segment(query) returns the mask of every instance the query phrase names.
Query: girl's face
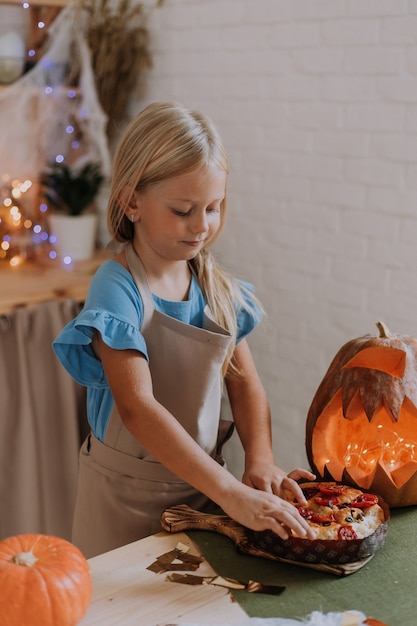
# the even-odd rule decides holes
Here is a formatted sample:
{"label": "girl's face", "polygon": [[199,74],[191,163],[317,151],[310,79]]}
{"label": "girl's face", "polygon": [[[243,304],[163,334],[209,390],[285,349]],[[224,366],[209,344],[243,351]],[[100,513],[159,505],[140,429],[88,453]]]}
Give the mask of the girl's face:
{"label": "girl's face", "polygon": [[134,239],[139,249],[146,249],[165,261],[191,260],[202,248],[207,246],[217,233],[221,224],[221,204],[224,199],[227,173],[213,166],[204,166],[193,171],[164,181],[142,192],[138,192],[136,197],[137,207]]}

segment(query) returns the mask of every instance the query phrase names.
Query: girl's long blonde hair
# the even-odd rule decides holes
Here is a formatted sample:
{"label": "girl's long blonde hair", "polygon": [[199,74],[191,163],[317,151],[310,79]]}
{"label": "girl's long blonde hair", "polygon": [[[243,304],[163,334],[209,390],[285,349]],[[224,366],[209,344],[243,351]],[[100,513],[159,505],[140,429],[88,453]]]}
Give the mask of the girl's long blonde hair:
{"label": "girl's long blonde hair", "polygon": [[[112,184],[107,209],[107,223],[110,234],[115,241],[125,243],[133,240],[134,232],[133,225],[124,214],[135,191],[143,191],[163,180],[185,174],[209,163],[228,173],[228,159],[223,143],[218,132],[209,118],[197,111],[188,109],[178,103],[152,103],[136,116],[127,127],[121,139],[114,158]],[[245,306],[241,291],[236,282],[215,260],[211,252],[205,247],[196,256],[191,263],[215,321],[232,335],[232,341],[223,366],[223,376],[228,369],[236,343],[237,330],[236,303]],[[221,220],[216,240],[224,227],[226,208],[226,198],[221,205]]]}

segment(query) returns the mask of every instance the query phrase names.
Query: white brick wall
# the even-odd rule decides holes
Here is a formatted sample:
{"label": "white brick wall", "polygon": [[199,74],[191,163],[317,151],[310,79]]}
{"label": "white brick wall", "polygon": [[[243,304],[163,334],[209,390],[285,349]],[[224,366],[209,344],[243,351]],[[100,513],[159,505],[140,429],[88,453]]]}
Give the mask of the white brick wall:
{"label": "white brick wall", "polygon": [[[376,332],[375,322],[382,318],[394,332],[417,335],[417,0],[166,0],[165,6],[152,14],[154,65],[147,82],[146,100],[132,105],[132,112],[152,100],[174,99],[202,109],[215,120],[227,144],[231,162],[228,227],[217,247],[218,256],[232,272],[253,282],[269,317],[249,340],[271,402],[277,462],[287,469],[306,464],[304,448],[305,419],[311,399],[333,356],[342,344],[357,336]],[[236,441],[229,451],[231,469],[239,474],[242,465]]]}

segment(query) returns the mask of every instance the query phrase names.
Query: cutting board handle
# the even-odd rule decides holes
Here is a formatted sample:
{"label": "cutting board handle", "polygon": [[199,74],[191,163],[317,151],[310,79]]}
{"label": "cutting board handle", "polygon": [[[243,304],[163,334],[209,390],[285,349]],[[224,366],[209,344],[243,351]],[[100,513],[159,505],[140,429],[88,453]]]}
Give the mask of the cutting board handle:
{"label": "cutting board handle", "polygon": [[200,530],[213,531],[225,535],[233,540],[237,546],[247,542],[246,533],[244,527],[225,515],[221,515],[205,513],[195,510],[186,505],[177,505],[165,510],[161,517],[161,523],[164,530],[170,533],[180,532],[195,529]]}

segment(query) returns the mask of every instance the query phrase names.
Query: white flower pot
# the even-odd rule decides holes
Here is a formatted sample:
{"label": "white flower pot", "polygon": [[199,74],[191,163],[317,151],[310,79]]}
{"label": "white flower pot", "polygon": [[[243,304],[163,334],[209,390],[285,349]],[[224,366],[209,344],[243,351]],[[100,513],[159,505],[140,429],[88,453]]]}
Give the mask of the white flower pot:
{"label": "white flower pot", "polygon": [[0,36],[0,84],[9,84],[11,83],[21,76],[24,68],[25,56],[25,48],[23,39],[15,32],[10,32]]}
{"label": "white flower pot", "polygon": [[77,216],[57,215],[50,214],[49,218],[50,236],[55,235],[56,240],[53,244],[61,258],[69,257],[73,260],[87,260],[93,256],[95,248],[98,216],[95,214],[89,214]]}
{"label": "white flower pot", "polygon": [[28,22],[27,21],[28,17],[27,12],[20,6],[8,6],[0,5],[0,84],[10,84],[21,76],[24,69],[26,50],[26,44],[25,39],[27,31]]}

